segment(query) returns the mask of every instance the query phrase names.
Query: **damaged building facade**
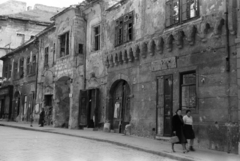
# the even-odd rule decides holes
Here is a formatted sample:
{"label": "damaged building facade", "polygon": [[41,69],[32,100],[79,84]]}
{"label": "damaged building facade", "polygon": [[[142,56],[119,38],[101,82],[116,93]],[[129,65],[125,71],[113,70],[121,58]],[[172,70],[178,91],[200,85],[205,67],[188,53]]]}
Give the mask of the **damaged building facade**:
{"label": "damaged building facade", "polygon": [[[36,37],[39,51],[36,90],[36,104],[33,111],[39,115],[39,108],[45,108],[49,115],[49,123],[56,127],[63,127],[74,129],[85,127],[103,129],[104,123],[110,123],[110,132],[123,133],[126,124],[132,123],[132,135],[154,138],[171,137],[171,119],[177,109],[181,108],[184,114],[187,109],[191,109],[194,121],[194,128],[196,135],[196,146],[239,154],[239,124],[240,120],[239,93],[239,49],[239,26],[237,9],[240,8],[240,3],[236,0],[153,0],[149,1],[143,0],[98,0],[96,1],[86,1],[78,5],[69,7],[60,12],[51,19],[55,22]],[[38,115],[34,119],[38,120]]]}
{"label": "damaged building facade", "polygon": [[[95,77],[95,83],[87,82],[87,86],[101,87],[100,91],[104,94],[99,98],[105,102],[98,108],[104,108],[104,120],[111,123],[111,129],[117,132],[122,133],[126,124],[132,122],[132,134],[147,137],[154,137],[171,136],[171,118],[180,107],[184,114],[187,109],[191,109],[194,120],[194,127],[197,137],[196,146],[239,154],[239,125],[240,115],[238,102],[238,88],[239,84],[237,80],[237,52],[235,40],[237,36],[237,7],[239,2],[232,0],[228,1],[222,0],[194,0],[190,1],[180,0],[163,0],[144,1],[123,0],[109,6],[109,1],[101,1],[93,3],[90,9],[86,10],[86,15],[88,22],[86,63],[87,73],[86,78]],[[101,66],[104,58],[105,67]]]}

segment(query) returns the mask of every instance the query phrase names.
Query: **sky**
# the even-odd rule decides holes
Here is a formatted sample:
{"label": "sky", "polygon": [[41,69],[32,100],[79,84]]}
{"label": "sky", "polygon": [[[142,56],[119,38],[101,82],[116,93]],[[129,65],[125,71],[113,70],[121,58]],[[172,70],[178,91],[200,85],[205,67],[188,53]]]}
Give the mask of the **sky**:
{"label": "sky", "polygon": [[[49,6],[62,7],[60,8],[64,7],[67,7],[74,4],[79,4],[77,3],[84,1],[82,0],[19,0],[17,1],[22,1],[27,3],[27,6],[34,6],[34,4],[41,4]],[[9,0],[0,0],[0,4],[5,2]]]}

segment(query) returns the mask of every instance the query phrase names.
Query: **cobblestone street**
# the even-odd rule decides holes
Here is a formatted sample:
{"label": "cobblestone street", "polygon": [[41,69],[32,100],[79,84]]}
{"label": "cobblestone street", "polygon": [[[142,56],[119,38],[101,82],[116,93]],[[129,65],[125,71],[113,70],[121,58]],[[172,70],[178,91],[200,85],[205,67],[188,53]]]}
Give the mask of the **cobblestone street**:
{"label": "cobblestone street", "polygon": [[0,127],[0,144],[1,142],[0,151],[0,160],[3,161],[174,161],[171,159],[167,159],[159,156],[146,153],[110,144],[78,138],[67,136],[46,133],[15,129],[6,127]]}

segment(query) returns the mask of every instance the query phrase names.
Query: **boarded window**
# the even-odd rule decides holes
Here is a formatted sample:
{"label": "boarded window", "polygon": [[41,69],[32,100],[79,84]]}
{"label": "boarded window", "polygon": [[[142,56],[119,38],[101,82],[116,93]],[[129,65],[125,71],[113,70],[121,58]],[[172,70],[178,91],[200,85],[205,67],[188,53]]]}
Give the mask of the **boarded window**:
{"label": "boarded window", "polygon": [[66,33],[60,36],[60,57],[62,57],[66,55],[69,55],[69,32]]}
{"label": "boarded window", "polygon": [[94,27],[93,31],[94,29],[94,51],[100,50],[100,26],[95,26],[97,27]]}
{"label": "boarded window", "polygon": [[187,109],[196,108],[196,98],[197,100],[196,91],[196,73],[194,72],[189,72],[187,73],[181,74],[181,105],[182,109]]}
{"label": "boarded window", "polygon": [[123,16],[116,20],[115,35],[115,46],[118,46],[133,40],[133,12],[131,12]]}

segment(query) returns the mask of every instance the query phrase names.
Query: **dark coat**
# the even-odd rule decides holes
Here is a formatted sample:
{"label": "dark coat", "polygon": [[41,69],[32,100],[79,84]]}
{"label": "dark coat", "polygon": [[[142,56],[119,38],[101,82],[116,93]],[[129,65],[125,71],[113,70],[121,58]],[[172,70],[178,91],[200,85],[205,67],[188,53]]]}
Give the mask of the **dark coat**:
{"label": "dark coat", "polygon": [[40,124],[44,123],[45,115],[45,111],[41,111],[39,120],[39,124]]}
{"label": "dark coat", "polygon": [[[183,117],[176,114],[176,116],[175,114],[172,118],[172,132],[176,131],[176,136],[178,136],[179,140],[179,142],[175,144],[178,144],[187,143],[187,141],[183,133],[183,125],[184,127]],[[175,133],[171,134],[174,135],[174,134]]]}

